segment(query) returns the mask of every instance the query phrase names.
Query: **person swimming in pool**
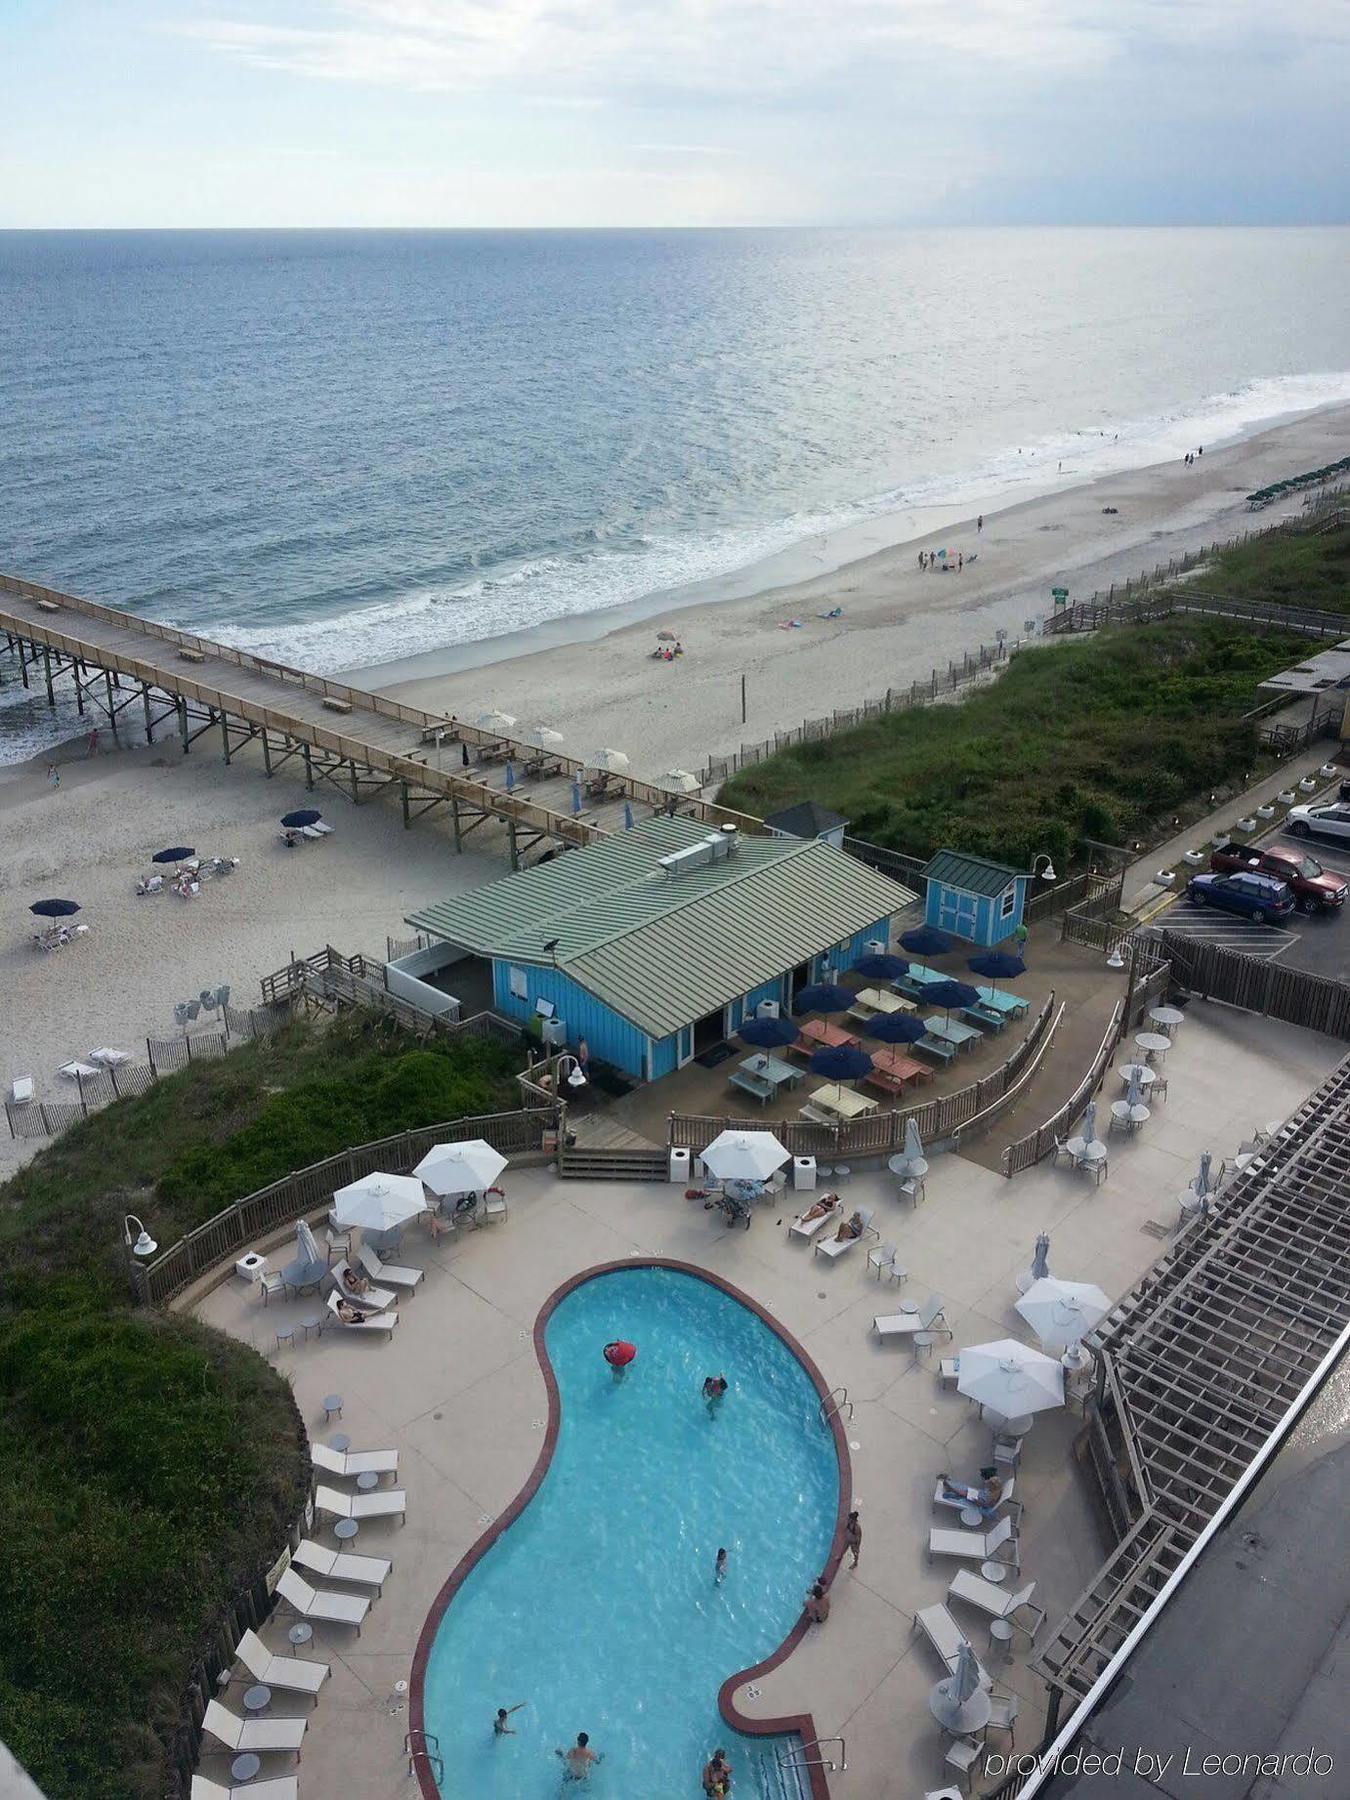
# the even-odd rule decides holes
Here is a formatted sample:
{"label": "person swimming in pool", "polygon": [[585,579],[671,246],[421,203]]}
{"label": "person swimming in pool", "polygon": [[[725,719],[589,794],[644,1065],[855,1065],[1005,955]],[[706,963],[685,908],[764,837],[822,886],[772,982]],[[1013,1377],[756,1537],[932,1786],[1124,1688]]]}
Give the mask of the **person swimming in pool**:
{"label": "person swimming in pool", "polygon": [[603,1755],[590,1751],[588,1734],[583,1731],[578,1734],[575,1745],[566,1750],[559,1748],[554,1752],[564,1763],[566,1771],[565,1781],[582,1782],[588,1779],[591,1769],[603,1760]]}
{"label": "person swimming in pool", "polygon": [[528,1703],[518,1703],[509,1708],[503,1707],[498,1709],[495,1718],[493,1728],[494,1736],[511,1735],[518,1735],[508,1722],[509,1717]]}
{"label": "person swimming in pool", "polygon": [[701,1781],[704,1794],[711,1800],[724,1800],[730,1793],[732,1774],[725,1750],[719,1746],[703,1769]]}
{"label": "person swimming in pool", "polygon": [[702,1386],[702,1395],[708,1407],[709,1415],[713,1416],[718,1406],[727,1393],[729,1384],[724,1374],[706,1377]]}
{"label": "person swimming in pool", "polygon": [[723,1584],[726,1576],[728,1563],[728,1552],[725,1547],[719,1547],[716,1555],[714,1576],[715,1584],[719,1586]]}

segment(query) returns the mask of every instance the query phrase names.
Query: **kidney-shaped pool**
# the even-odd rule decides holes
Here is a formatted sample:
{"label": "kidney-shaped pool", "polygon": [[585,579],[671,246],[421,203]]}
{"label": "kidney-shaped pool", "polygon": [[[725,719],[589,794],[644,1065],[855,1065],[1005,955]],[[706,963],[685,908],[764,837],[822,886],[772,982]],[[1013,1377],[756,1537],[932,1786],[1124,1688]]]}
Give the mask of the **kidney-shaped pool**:
{"label": "kidney-shaped pool", "polygon": [[[443,1591],[424,1631],[415,1674],[414,1717],[439,1743],[443,1794],[486,1800],[529,1800],[558,1794],[562,1767],[554,1753],[585,1730],[602,1758],[585,1789],[610,1800],[672,1800],[699,1793],[699,1771],[716,1745],[728,1749],[739,1796],[776,1791],[776,1755],[795,1740],[740,1736],[722,1720],[716,1699],[723,1682],[778,1651],[799,1620],[804,1593],[832,1556],[846,1478],[842,1435],[821,1424],[818,1378],[784,1336],[725,1286],[691,1271],[655,1264],[609,1268],[578,1278],[546,1307],[535,1339],[555,1383],[542,1477],[507,1529],[485,1535]],[[602,1357],[603,1346],[618,1338],[636,1345],[637,1357],[618,1381]],[[711,1409],[701,1395],[705,1376],[725,1373],[730,1391]],[[508,1737],[493,1734],[495,1711],[522,1702]],[[728,1550],[725,1580],[714,1580],[718,1548]]]}

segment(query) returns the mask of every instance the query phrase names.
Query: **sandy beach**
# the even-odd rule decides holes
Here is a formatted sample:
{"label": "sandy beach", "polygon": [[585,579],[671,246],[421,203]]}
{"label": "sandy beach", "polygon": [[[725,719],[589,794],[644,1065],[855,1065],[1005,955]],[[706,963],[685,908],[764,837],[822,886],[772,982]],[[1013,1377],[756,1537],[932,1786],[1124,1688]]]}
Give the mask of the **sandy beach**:
{"label": "sandy beach", "polygon": [[[535,633],[467,648],[478,665],[496,649],[504,660],[465,668],[465,652],[441,652],[353,673],[351,679],[409,702],[470,717],[496,706],[526,722],[545,721],[564,733],[570,749],[588,753],[602,744],[624,749],[638,773],[652,777],[673,766],[697,770],[712,755],[905,685],[1006,630],[1011,641],[1051,606],[1051,587],[1065,585],[1076,600],[1173,557],[1298,512],[1302,502],[1249,514],[1244,496],[1257,487],[1350,454],[1350,408],[1332,406],[1297,417],[1185,464],[1182,459],[1059,489],[1003,509],[955,521],[947,511],[926,531],[918,514],[866,523],[828,543],[807,543],[759,571],[774,583],[754,592],[755,570],[714,585],[726,598],[671,595],[664,609],[637,620],[604,615],[566,622],[578,635],[566,642],[555,627],[544,644]],[[922,573],[917,553],[944,547],[969,559],[961,573]],[[650,659],[657,628],[675,632],[686,653],[671,665]],[[746,677],[747,719],[741,720],[741,675]]]}

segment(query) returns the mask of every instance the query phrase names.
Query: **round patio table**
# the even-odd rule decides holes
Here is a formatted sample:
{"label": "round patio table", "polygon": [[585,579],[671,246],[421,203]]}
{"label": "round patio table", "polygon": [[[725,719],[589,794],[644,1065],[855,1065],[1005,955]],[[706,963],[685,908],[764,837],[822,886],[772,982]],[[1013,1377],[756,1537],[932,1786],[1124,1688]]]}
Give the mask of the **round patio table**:
{"label": "round patio table", "polygon": [[1165,1005],[1161,1005],[1151,1009],[1148,1015],[1149,1021],[1173,1038],[1183,1024],[1185,1015],[1180,1009]]}
{"label": "round patio table", "polygon": [[344,1453],[349,1450],[351,1442],[350,1436],[344,1433],[333,1434],[329,1441],[329,1447],[339,1453]]}
{"label": "round patio table", "polygon": [[1132,1082],[1143,1088],[1149,1088],[1157,1079],[1157,1071],[1145,1063],[1128,1063],[1120,1066],[1117,1072],[1127,1088]]}
{"label": "round patio table", "polygon": [[981,1731],[989,1722],[992,1715],[992,1700],[988,1691],[980,1685],[962,1702],[955,1698],[955,1678],[950,1677],[935,1685],[930,1694],[930,1710],[941,1725],[957,1735]]}
{"label": "round patio table", "polygon": [[359,1521],[349,1518],[341,1518],[334,1524],[334,1535],[340,1543],[349,1543],[355,1539],[359,1531]]}
{"label": "round patio table", "polygon": [[1150,1060],[1158,1056],[1164,1056],[1172,1044],[1172,1040],[1163,1033],[1154,1031],[1138,1032],[1133,1039],[1136,1046],[1145,1053],[1146,1059]]}
{"label": "round patio table", "polygon": [[292,1648],[292,1655],[297,1654],[299,1648],[312,1640],[313,1634],[313,1627],[308,1622],[299,1622],[290,1627],[287,1634]]}
{"label": "round patio table", "polygon": [[1094,1139],[1084,1144],[1080,1154],[1082,1163],[1088,1166],[1107,1160],[1109,1154],[1106,1144],[1098,1139]]}
{"label": "round patio table", "polygon": [[356,1484],[359,1491],[366,1492],[372,1491],[379,1485],[380,1475],[374,1471],[365,1471],[358,1474]]}
{"label": "round patio table", "polygon": [[981,1563],[981,1575],[985,1580],[995,1583],[1000,1583],[1005,1580],[1008,1572],[1008,1566],[1004,1563],[997,1561],[990,1560]]}
{"label": "round patio table", "polygon": [[1111,1109],[1113,1117],[1131,1129],[1148,1121],[1151,1116],[1150,1108],[1138,1103],[1132,1106],[1124,1099],[1112,1103]]}
{"label": "round patio table", "polygon": [[980,1509],[971,1503],[960,1507],[960,1523],[967,1528],[977,1528],[982,1524],[983,1518]]}
{"label": "round patio table", "polygon": [[250,1782],[257,1776],[261,1768],[261,1762],[258,1754],[247,1752],[235,1757],[231,1764],[231,1777],[233,1781],[240,1783]]}
{"label": "round patio table", "polygon": [[887,1168],[901,1180],[918,1180],[926,1176],[929,1166],[926,1158],[908,1158],[898,1153],[888,1159]]}
{"label": "round patio table", "polygon": [[1034,1415],[1023,1415],[1008,1417],[998,1414],[989,1408],[984,1408],[985,1416],[995,1431],[996,1435],[1019,1438],[1026,1435],[1034,1426]]}
{"label": "round patio table", "polygon": [[256,1684],[247,1689],[243,1696],[242,1703],[247,1714],[254,1715],[264,1712],[272,1701],[272,1690],[265,1684]]}

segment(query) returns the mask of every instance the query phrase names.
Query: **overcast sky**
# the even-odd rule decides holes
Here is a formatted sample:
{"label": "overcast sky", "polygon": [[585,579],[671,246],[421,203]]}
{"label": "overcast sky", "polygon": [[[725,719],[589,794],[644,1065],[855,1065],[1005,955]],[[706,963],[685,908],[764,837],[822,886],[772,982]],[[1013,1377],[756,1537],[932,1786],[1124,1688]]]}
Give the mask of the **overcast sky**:
{"label": "overcast sky", "polygon": [[798,223],[1343,222],[1350,218],[1350,0],[815,0],[0,0],[6,107],[0,127],[0,226],[424,225],[465,226]]}

